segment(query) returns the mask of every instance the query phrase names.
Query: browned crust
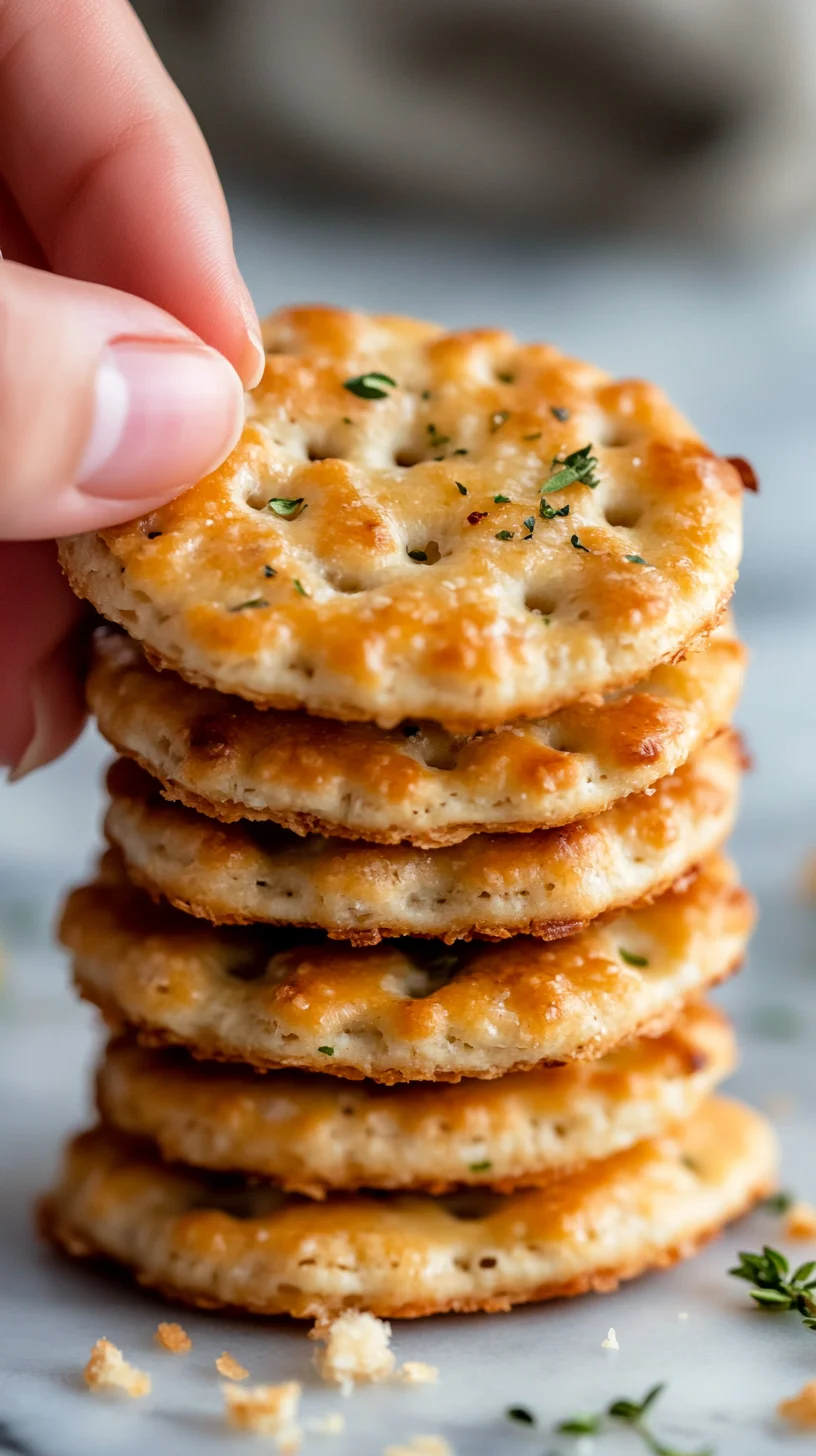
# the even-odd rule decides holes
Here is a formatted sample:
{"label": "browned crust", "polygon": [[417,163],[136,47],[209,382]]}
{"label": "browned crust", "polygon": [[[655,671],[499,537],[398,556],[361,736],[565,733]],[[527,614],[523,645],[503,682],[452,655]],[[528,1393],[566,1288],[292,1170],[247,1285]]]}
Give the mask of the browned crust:
{"label": "browned crust", "polygon": [[[664,1269],[695,1254],[708,1242],[719,1235],[728,1223],[740,1217],[773,1190],[773,1179],[761,1178],[756,1181],[742,1203],[722,1220],[667,1248],[653,1251],[640,1260],[593,1272],[559,1284],[548,1283],[522,1292],[435,1303],[408,1302],[400,1305],[367,1298],[359,1300],[359,1306],[382,1318],[417,1318],[444,1313],[507,1312],[515,1305],[577,1296],[589,1292],[604,1293],[614,1291],[621,1282],[635,1278],[650,1270]],[[47,1197],[38,1204],[37,1221],[40,1235],[70,1257],[89,1259],[114,1268],[126,1267],[139,1284],[169,1300],[204,1310],[218,1310],[232,1315],[287,1316],[298,1319],[312,1319],[335,1314],[350,1307],[346,1301],[328,1302],[304,1296],[290,1307],[260,1303],[237,1306],[225,1304],[211,1297],[193,1294],[165,1280],[153,1280],[108,1255],[58,1215],[52,1198]]]}
{"label": "browned crust", "polygon": [[[465,1079],[493,1080],[513,1072],[529,1071],[541,1067],[566,1065],[563,1059],[522,1060],[495,1070],[473,1070],[429,1076],[413,1069],[410,1076],[396,1071],[362,1070],[349,1064],[325,1059],[282,1062],[253,1055],[245,1048],[231,1052],[213,1037],[201,1037],[194,1045],[165,1029],[157,1029],[142,1021],[133,1021],[123,1016],[121,1009],[112,998],[106,997],[84,980],[79,970],[75,968],[72,981],[80,997],[98,1009],[108,1027],[116,1034],[128,1027],[142,1046],[158,1048],[182,1045],[195,1060],[247,1064],[260,1074],[283,1069],[316,1071],[348,1080],[370,1080],[386,1086],[417,1081],[457,1083]],[[639,1037],[659,1037],[668,1032],[684,1008],[699,998],[700,994],[724,982],[739,970],[743,959],[741,954],[723,972],[687,997],[678,999],[659,1016],[645,1019],[633,1028],[622,1042],[598,1045],[585,1045],[576,1049],[570,1061],[597,1060],[621,1044],[626,1044]]]}

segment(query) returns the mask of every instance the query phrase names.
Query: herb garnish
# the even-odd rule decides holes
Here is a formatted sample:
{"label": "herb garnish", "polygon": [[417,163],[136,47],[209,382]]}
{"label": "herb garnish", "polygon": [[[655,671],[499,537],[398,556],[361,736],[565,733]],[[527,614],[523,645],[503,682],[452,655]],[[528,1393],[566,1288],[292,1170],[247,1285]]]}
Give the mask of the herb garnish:
{"label": "herb garnish", "polygon": [[277,573],[275,567],[274,569],[271,565],[265,564],[263,568],[263,573],[266,578],[270,579],[275,577]]}
{"label": "herb garnish", "polygon": [[496,539],[503,540],[511,540],[514,536],[513,532],[506,530],[501,530],[496,533]]}
{"label": "herb garnish", "polygon": [[497,374],[497,378],[501,383],[512,384],[515,380],[515,376],[512,372],[500,371]]}
{"label": "herb garnish", "polygon": [[525,1425],[532,1426],[536,1425],[536,1418],[530,1410],[524,1407],[518,1406],[511,1406],[506,1409],[505,1414],[506,1418],[512,1421]]}
{"label": "herb garnish", "polygon": [[353,425],[353,420],[347,416],[342,417],[342,422],[347,425]]}
{"label": "herb garnish", "polygon": [[334,1056],[334,1048],[330,1046],[321,1046],[317,1048],[318,1052],[324,1055],[329,1056]]}
{"label": "herb garnish", "polygon": [[474,525],[478,523],[482,519],[487,518],[488,512],[473,511],[468,515],[467,520],[469,524]]}
{"label": "herb garnish", "polygon": [[712,1447],[692,1453],[683,1452],[660,1441],[645,1424],[645,1417],[665,1389],[665,1385],[661,1383],[650,1389],[640,1402],[624,1398],[613,1401],[602,1414],[579,1414],[559,1424],[556,1428],[558,1434],[581,1436],[602,1433],[605,1418],[624,1423],[638,1435],[646,1449],[654,1456],[713,1456]]}
{"label": "herb garnish", "polygon": [[763,1200],[759,1207],[764,1211],[776,1214],[784,1214],[793,1206],[795,1199],[791,1193],[786,1191],[781,1191]]}
{"label": "herb garnish", "polygon": [[425,427],[429,437],[429,446],[432,448],[440,448],[450,442],[450,436],[441,434],[433,423],[430,423]]}
{"label": "herb garnish", "polygon": [[381,372],[375,371],[370,371],[343,381],[343,388],[362,399],[376,400],[388,397],[388,388],[382,388],[383,384],[393,389],[397,387],[397,382],[391,377]]}
{"label": "herb garnish", "polygon": [[469,453],[468,449],[461,447],[459,447],[450,452],[452,456],[464,456]]}
{"label": "herb garnish", "polygon": [[432,399],[432,390],[426,389],[421,392],[421,399],[426,401]]}
{"label": "herb garnish", "polygon": [[490,432],[495,433],[510,417],[510,410],[497,410],[492,413],[490,417]]}
{"label": "herb garnish", "polygon": [[805,1327],[816,1330],[816,1299],[810,1291],[816,1289],[816,1261],[807,1261],[791,1273],[788,1261],[783,1254],[765,1245],[761,1254],[739,1252],[739,1265],[728,1271],[730,1275],[745,1280],[754,1286],[750,1292],[752,1299],[763,1309],[794,1310],[801,1314]]}
{"label": "herb garnish", "polygon": [[523,441],[532,441],[540,439],[543,431],[536,431],[522,436]]}
{"label": "herb garnish", "polygon": [[229,607],[228,612],[235,613],[248,609],[261,608],[267,607],[269,603],[264,597],[257,597],[243,602],[234,606]]}
{"label": "herb garnish", "polygon": [[635,554],[630,554],[625,557],[625,559],[628,563],[646,565],[648,564],[642,556]]}
{"label": "herb garnish", "polygon": [[492,1166],[492,1162],[489,1160],[483,1160],[469,1165],[469,1170],[474,1173],[483,1172],[489,1170]]}
{"label": "herb garnish", "polygon": [[407,554],[413,561],[421,563],[426,563],[428,559],[427,553],[419,549],[408,550]]}
{"label": "herb garnish", "polygon": [[564,457],[554,457],[551,463],[553,467],[558,466],[562,467],[541,486],[543,493],[553,493],[576,483],[587,485],[590,489],[595,489],[600,483],[594,472],[598,464],[598,460],[592,453],[593,445],[590,443]]}
{"label": "herb garnish", "polygon": [[540,516],[545,519],[553,519],[557,517],[564,517],[570,515],[570,507],[568,503],[563,507],[556,509],[550,506],[548,502],[542,497],[539,509]]}
{"label": "herb garnish", "polygon": [[467,496],[468,494],[467,488],[459,481],[454,482],[459,493],[463,496]]}
{"label": "herb garnish", "polygon": [[618,946],[618,952],[624,963],[632,967],[643,968],[649,966],[649,961],[647,957],[629,951],[623,947]]}
{"label": "herb garnish", "polygon": [[294,588],[299,594],[305,597],[310,597],[310,593],[303,585],[299,579],[295,578],[293,581]]}
{"label": "herb garnish", "polygon": [[307,508],[307,504],[303,498],[292,499],[282,498],[270,498],[267,503],[267,508],[277,515],[289,519],[294,519]]}
{"label": "herb garnish", "polygon": [[570,539],[570,543],[576,550],[580,550],[591,554],[589,549],[581,542],[577,534],[573,534]]}
{"label": "herb garnish", "polygon": [[498,494],[493,497],[494,503],[500,504],[501,503],[511,503],[510,498],[509,498],[502,494]]}
{"label": "herb garnish", "polygon": [[570,417],[570,412],[566,407],[552,406],[550,409],[551,414],[558,420],[563,423],[568,421]]}
{"label": "herb garnish", "polygon": [[528,540],[532,538],[535,525],[535,516],[531,516],[524,519],[523,524],[528,533],[523,539]]}

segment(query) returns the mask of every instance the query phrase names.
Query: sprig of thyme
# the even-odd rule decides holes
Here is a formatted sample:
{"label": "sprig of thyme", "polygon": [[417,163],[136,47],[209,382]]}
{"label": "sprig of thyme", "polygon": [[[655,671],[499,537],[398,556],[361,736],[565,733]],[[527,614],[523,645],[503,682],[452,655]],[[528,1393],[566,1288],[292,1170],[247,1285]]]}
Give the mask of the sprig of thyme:
{"label": "sprig of thyme", "polygon": [[816,1329],[816,1299],[812,1292],[816,1287],[816,1260],[803,1263],[791,1273],[788,1260],[782,1253],[766,1245],[760,1254],[740,1252],[738,1265],[727,1272],[734,1277],[742,1279],[753,1285],[749,1295],[760,1308],[781,1311],[793,1310],[801,1314],[804,1325],[810,1329]]}
{"label": "sprig of thyme", "polygon": [[598,463],[597,458],[592,454],[593,446],[591,442],[585,446],[563,457],[555,457],[552,461],[552,467],[561,466],[541,487],[542,493],[548,494],[562,490],[575,483],[581,483],[594,490],[600,483],[595,473]]}
{"label": "sprig of thyme", "polygon": [[650,1389],[640,1402],[625,1398],[620,1398],[610,1403],[606,1410],[599,1413],[579,1414],[560,1423],[555,1429],[558,1434],[577,1436],[602,1434],[606,1420],[619,1422],[627,1425],[638,1436],[652,1456],[714,1456],[713,1448],[706,1448],[692,1453],[669,1446],[659,1440],[645,1423],[645,1418],[664,1390],[666,1384],[660,1383]]}

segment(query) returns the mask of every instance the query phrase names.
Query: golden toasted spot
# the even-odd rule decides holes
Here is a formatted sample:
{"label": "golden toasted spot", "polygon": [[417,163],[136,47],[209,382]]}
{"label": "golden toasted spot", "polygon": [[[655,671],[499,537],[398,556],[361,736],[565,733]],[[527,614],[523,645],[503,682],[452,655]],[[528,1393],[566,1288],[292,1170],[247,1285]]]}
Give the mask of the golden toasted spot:
{"label": "golden toasted spot", "polygon": [[109,1390],[121,1391],[132,1398],[142,1398],[150,1392],[151,1380],[148,1374],[137,1369],[126,1361],[121,1351],[106,1338],[100,1338],[94,1345],[83,1373],[86,1384],[92,1391]]}

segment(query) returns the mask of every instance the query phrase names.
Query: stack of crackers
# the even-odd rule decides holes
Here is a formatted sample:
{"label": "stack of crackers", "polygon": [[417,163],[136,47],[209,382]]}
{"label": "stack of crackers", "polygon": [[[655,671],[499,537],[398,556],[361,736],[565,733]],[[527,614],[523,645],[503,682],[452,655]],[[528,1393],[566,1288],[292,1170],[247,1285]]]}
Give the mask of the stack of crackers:
{"label": "stack of crackers", "polygon": [[81,995],[98,1005],[114,1034],[98,1072],[99,1125],[73,1142],[45,1215],[51,1237],[73,1254],[107,1255],[141,1281],[196,1304],[314,1317],[356,1307],[389,1316],[486,1309],[600,1288],[687,1254],[774,1184],[773,1136],[758,1114],[712,1094],[735,1060],[732,1028],[704,996],[742,961],[753,908],[722,848],[734,820],[743,757],[731,724],[745,658],[725,611],[738,573],[745,465],[716,457],[659,392],[491,329],[451,333],[413,320],[307,307],[279,312],[266,325],[267,364],[238,447],[221,468],[164,509],[121,527],[61,543],[69,582],[114,625],[98,632],[87,692],[101,730],[120,755],[108,774],[107,851],[95,880],[70,896],[61,926]]}

